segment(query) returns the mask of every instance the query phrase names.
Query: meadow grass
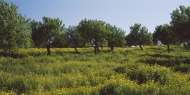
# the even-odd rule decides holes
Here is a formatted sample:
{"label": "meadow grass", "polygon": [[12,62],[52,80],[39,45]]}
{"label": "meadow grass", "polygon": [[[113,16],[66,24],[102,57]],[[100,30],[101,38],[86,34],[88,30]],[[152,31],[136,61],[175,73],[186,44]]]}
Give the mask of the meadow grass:
{"label": "meadow grass", "polygon": [[50,57],[46,55],[46,49],[44,48],[36,49],[38,48],[21,49],[13,54],[9,55],[2,52],[0,54],[0,94],[4,95],[8,94],[13,95],[21,94],[34,95],[60,95],[58,94],[67,95],[132,95],[137,94],[144,95],[151,94],[155,95],[160,94],[169,95],[173,94],[176,95],[180,94],[185,95],[190,95],[190,64],[190,55],[189,51],[177,46],[172,46],[171,53],[167,53],[166,47],[164,46],[156,47],[158,46],[146,46],[142,52],[139,48],[117,48],[112,52],[106,47],[101,50],[100,54],[93,54],[93,48],[79,48],[80,53],[75,53],[73,48],[51,48],[52,53]]}

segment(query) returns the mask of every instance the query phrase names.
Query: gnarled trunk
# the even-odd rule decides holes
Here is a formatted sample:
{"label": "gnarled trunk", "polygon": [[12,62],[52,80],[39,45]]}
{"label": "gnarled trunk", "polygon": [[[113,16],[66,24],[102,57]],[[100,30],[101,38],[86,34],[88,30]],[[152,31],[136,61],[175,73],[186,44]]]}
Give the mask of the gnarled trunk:
{"label": "gnarled trunk", "polygon": [[168,43],[167,45],[167,49],[168,53],[170,53],[170,49],[168,48],[170,48]]}
{"label": "gnarled trunk", "polygon": [[46,46],[47,50],[47,56],[50,56],[50,44],[49,44]]}
{"label": "gnarled trunk", "polygon": [[139,43],[139,46],[141,50],[143,50],[142,45],[143,44]]}
{"label": "gnarled trunk", "polygon": [[115,47],[111,46],[111,50],[113,53],[114,48]]}
{"label": "gnarled trunk", "polygon": [[100,53],[100,49],[99,49],[98,45],[96,46],[98,53]]}
{"label": "gnarled trunk", "polygon": [[75,49],[76,53],[80,53],[79,52],[75,46]]}
{"label": "gnarled trunk", "polygon": [[96,54],[100,52],[96,39],[94,43],[94,45],[91,41],[90,43],[92,46],[93,48],[94,46],[94,53]]}
{"label": "gnarled trunk", "polygon": [[97,45],[96,46],[95,44],[94,49],[95,54],[99,53],[100,51]]}
{"label": "gnarled trunk", "polygon": [[96,44],[93,44],[91,41],[90,43],[93,48],[94,46],[94,52],[96,55],[97,51]]}
{"label": "gnarled trunk", "polygon": [[112,53],[114,49],[114,45],[112,44],[108,45],[110,46]]}
{"label": "gnarled trunk", "polygon": [[98,44],[96,40],[95,41],[95,47],[94,45],[95,50],[95,54],[99,53],[100,51],[98,47]]}
{"label": "gnarled trunk", "polygon": [[77,49],[77,44],[75,42],[75,48],[74,46],[76,53],[80,53],[79,52]]}
{"label": "gnarled trunk", "polygon": [[95,45],[94,49],[94,53],[97,54],[97,49]]}

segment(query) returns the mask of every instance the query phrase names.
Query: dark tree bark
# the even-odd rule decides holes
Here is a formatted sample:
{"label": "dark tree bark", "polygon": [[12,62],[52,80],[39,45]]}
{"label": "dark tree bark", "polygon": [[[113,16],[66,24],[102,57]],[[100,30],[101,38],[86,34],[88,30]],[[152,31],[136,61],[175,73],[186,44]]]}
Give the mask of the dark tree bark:
{"label": "dark tree bark", "polygon": [[97,53],[97,49],[95,45],[94,47],[94,53],[96,54]]}
{"label": "dark tree bark", "polygon": [[76,53],[80,53],[79,52],[75,46],[75,49]]}
{"label": "dark tree bark", "polygon": [[114,48],[114,46],[115,45],[111,44],[109,45],[112,52],[113,52]]}
{"label": "dark tree bark", "polygon": [[170,52],[170,48],[168,43],[167,45],[167,50],[169,54]]}
{"label": "dark tree bark", "polygon": [[93,48],[94,46],[94,53],[96,54],[100,52],[96,39],[94,43],[94,44],[90,42],[90,43],[92,46]]}
{"label": "dark tree bark", "polygon": [[47,50],[47,56],[50,56],[50,44],[49,44],[46,46]]}
{"label": "dark tree bark", "polygon": [[113,53],[114,48],[115,47],[111,46],[111,50]]}
{"label": "dark tree bark", "polygon": [[100,53],[100,50],[98,45],[96,46],[98,53]]}
{"label": "dark tree bark", "polygon": [[95,54],[96,54],[100,52],[100,51],[97,45],[94,46],[95,52],[94,50]]}
{"label": "dark tree bark", "polygon": [[139,46],[141,50],[143,50],[142,45],[140,42]]}
{"label": "dark tree bark", "polygon": [[95,48],[94,46],[95,50],[95,54],[99,53],[99,48],[98,47],[97,40],[95,40]]}
{"label": "dark tree bark", "polygon": [[80,53],[79,52],[77,49],[77,43],[75,43],[75,48],[74,46],[76,53]]}

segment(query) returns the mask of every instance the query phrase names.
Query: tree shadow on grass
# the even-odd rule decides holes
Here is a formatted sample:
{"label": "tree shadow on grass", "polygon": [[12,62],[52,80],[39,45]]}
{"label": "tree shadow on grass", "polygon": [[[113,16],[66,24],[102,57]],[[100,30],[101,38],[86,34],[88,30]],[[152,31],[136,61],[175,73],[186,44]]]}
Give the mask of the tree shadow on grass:
{"label": "tree shadow on grass", "polygon": [[[185,72],[190,72],[190,58],[181,56],[175,56],[177,57],[168,55],[155,54],[153,55],[147,54],[143,55],[140,56],[149,56],[148,58],[146,57],[138,60],[138,62],[142,62],[147,64],[154,65],[156,64],[167,67],[174,67],[174,70],[177,71],[183,72],[187,73]],[[182,64],[184,65],[181,65]]]}
{"label": "tree shadow on grass", "polygon": [[143,54],[141,55],[140,56],[140,57],[147,56],[149,56],[155,58],[172,58],[174,56],[163,54]]}
{"label": "tree shadow on grass", "polygon": [[12,53],[0,52],[0,56],[3,57],[11,57],[16,59],[21,58],[27,57],[29,55],[25,54],[17,53]]}

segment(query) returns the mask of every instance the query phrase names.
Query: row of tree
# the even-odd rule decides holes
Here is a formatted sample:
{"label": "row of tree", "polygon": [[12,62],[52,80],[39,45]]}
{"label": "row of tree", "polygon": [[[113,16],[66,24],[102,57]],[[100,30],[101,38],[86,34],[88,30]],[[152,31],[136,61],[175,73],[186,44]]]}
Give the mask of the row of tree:
{"label": "row of tree", "polygon": [[108,46],[109,46],[113,52],[113,50],[115,46],[124,46],[125,44],[125,32],[121,29],[111,25],[103,21],[95,20],[91,20],[85,19],[80,22],[78,26],[69,26],[67,29],[57,17],[56,19],[52,19],[47,17],[42,17],[43,21],[42,22],[38,22],[34,20],[32,21],[31,21],[32,39],[34,43],[34,46],[39,48],[40,47],[44,47],[46,46],[48,53],[49,56],[50,54],[50,47],[74,47],[76,51],[77,52],[78,52],[77,47],[81,47],[90,46],[94,47],[94,51],[95,53],[99,53],[100,52],[99,47]]}
{"label": "row of tree", "polygon": [[94,53],[100,53],[100,47],[109,46],[112,52],[114,49],[114,47],[131,46],[135,46],[139,45],[140,49],[143,50],[142,45],[148,45],[155,44],[159,41],[168,46],[168,53],[169,51],[169,44],[176,44],[183,43],[185,47],[190,44],[190,7],[179,6],[179,9],[174,10],[171,14],[171,24],[166,24],[157,26],[153,34],[149,32],[147,28],[137,23],[130,27],[130,33],[127,35],[125,35],[125,31],[115,26],[100,20],[95,20],[85,19],[81,20],[77,26],[69,26],[67,29],[59,18],[55,18],[43,17],[41,21],[37,21],[26,18],[26,16],[22,16],[17,10],[18,6],[12,3],[10,4],[1,0],[0,1],[0,48],[5,51],[10,53],[16,50],[21,47],[38,47],[36,48],[47,47],[47,55],[50,55],[50,47],[74,47],[77,53],[78,52],[77,47],[81,47],[90,46],[94,47]]}

